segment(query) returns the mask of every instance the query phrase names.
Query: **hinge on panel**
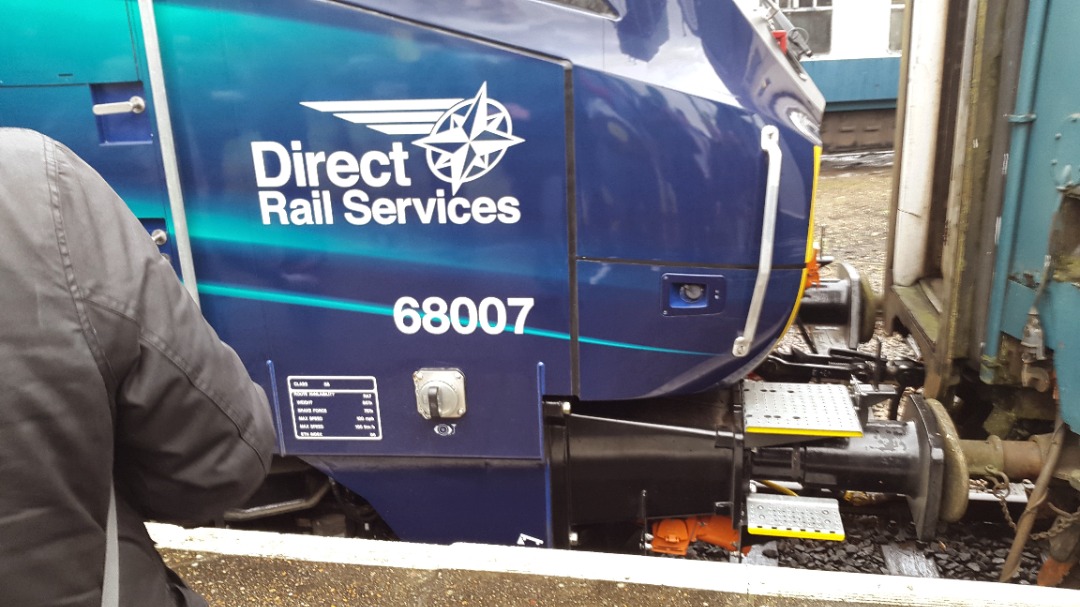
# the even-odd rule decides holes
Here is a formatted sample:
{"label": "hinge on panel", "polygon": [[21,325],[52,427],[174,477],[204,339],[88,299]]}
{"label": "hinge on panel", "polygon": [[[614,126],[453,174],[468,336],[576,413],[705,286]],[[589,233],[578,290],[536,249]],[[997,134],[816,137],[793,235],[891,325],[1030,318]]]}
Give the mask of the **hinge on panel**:
{"label": "hinge on panel", "polygon": [[1036,118],[1036,114],[1032,113],[1028,113],[1026,114],[1007,114],[1006,118],[1008,122],[1017,124],[1022,123],[1029,123],[1034,122]]}

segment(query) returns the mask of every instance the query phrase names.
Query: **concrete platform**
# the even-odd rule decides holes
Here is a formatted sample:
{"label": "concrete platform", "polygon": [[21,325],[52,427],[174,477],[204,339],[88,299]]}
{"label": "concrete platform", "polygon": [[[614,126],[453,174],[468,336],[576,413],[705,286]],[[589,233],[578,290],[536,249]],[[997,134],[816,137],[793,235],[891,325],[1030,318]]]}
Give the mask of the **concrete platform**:
{"label": "concrete platform", "polygon": [[216,607],[297,606],[348,606],[543,607],[566,606],[732,607],[858,606],[967,607],[1074,607],[1080,604],[1080,591],[1003,584],[821,572],[665,558],[464,544],[440,546],[217,529],[184,529],[167,525],[146,525],[170,565]]}

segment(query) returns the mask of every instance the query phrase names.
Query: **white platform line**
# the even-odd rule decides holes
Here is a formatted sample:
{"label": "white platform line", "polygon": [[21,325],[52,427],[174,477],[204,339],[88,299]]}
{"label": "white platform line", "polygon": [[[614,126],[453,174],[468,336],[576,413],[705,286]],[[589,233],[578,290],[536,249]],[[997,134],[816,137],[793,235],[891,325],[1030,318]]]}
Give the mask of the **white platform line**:
{"label": "white platform line", "polygon": [[160,548],[242,556],[283,558],[299,561],[427,570],[450,570],[534,575],[575,580],[593,580],[657,586],[665,593],[676,587],[729,594],[733,605],[791,604],[832,605],[845,604],[920,607],[1077,607],[1079,591],[1006,584],[806,570],[575,551],[464,544],[445,546],[218,529],[184,529],[176,526],[148,523],[146,528]]}

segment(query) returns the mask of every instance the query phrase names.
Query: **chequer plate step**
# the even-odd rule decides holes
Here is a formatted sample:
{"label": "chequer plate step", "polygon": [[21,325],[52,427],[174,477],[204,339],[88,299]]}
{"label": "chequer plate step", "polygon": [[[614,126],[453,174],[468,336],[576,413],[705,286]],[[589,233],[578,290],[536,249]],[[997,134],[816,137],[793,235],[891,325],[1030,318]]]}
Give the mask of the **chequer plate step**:
{"label": "chequer plate step", "polygon": [[750,494],[747,498],[746,507],[748,532],[753,535],[787,537],[839,541],[844,541],[845,534],[837,500],[833,499],[767,494]]}
{"label": "chequer plate step", "polygon": [[837,437],[852,437],[863,436],[862,428],[850,394],[845,386],[837,384],[808,384],[752,381],[743,381],[744,428],[747,433]]}

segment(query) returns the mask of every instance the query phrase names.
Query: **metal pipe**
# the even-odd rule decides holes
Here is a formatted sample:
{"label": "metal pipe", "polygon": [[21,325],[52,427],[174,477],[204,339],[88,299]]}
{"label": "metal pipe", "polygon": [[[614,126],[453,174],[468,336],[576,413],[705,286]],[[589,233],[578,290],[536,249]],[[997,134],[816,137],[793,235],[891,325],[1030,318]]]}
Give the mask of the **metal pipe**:
{"label": "metal pipe", "polygon": [[139,10],[145,47],[148,71],[157,125],[158,140],[164,171],[178,259],[183,283],[196,305],[200,304],[190,241],[175,149],[175,145],[164,79],[164,73],[153,5],[153,0],[139,0]]}
{"label": "metal pipe", "polygon": [[566,416],[576,420],[585,420],[625,426],[641,429],[694,437],[718,439],[723,438],[730,439],[734,436],[733,432],[722,430],[708,430],[697,428],[648,423],[619,419],[576,414]]}
{"label": "metal pipe", "polygon": [[1034,478],[1038,476],[1044,464],[1046,453],[1037,442],[1029,441],[1003,441],[994,435],[985,441],[969,440],[960,440],[960,442],[970,478],[978,478],[986,476],[989,468],[1003,472],[1011,479]]}
{"label": "metal pipe", "polygon": [[1062,450],[1067,427],[1059,416],[1057,420],[1057,425],[1044,466],[1040,472],[1028,502],[1016,525],[1016,533],[998,581],[1007,581],[1012,578],[1018,568],[1023,549],[1029,537],[1035,518],[1035,514],[1046,498],[1048,487]]}
{"label": "metal pipe", "polygon": [[[1008,275],[1016,238],[1015,234],[1028,147],[1032,124],[1036,118],[1033,113],[1034,97],[1038,76],[1045,25],[1049,8],[1049,0],[1030,0],[1014,113],[1007,117],[1013,128],[1007,162],[1004,172],[1008,172],[1008,166],[1015,166],[1013,178],[1007,178],[996,238],[997,253],[994,265],[984,355],[996,357],[1000,344],[1000,333]],[[993,370],[983,366],[983,381],[992,381]]]}

